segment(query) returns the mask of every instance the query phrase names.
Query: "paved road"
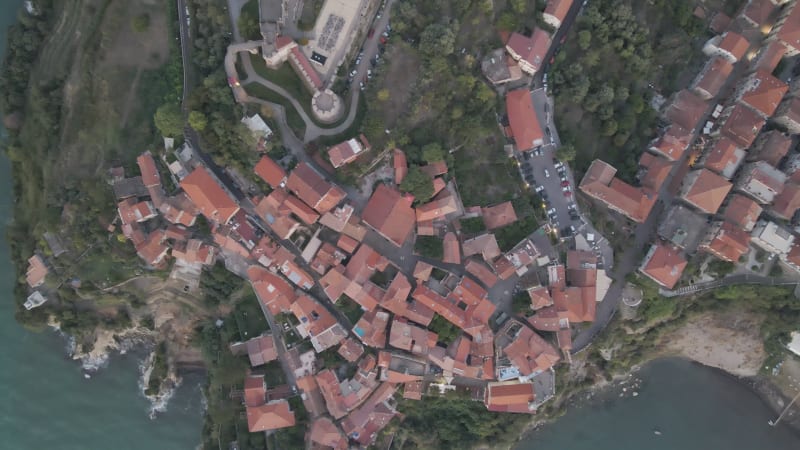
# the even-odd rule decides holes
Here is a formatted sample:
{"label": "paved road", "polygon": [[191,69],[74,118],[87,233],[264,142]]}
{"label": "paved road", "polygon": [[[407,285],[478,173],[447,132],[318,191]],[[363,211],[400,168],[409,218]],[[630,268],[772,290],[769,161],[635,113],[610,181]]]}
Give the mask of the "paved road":
{"label": "paved road", "polygon": [[789,278],[777,278],[752,274],[737,274],[720,279],[686,286],[673,290],[659,289],[660,295],[667,297],[675,297],[689,295],[702,291],[714,289],[720,287],[744,284],[753,284],[775,286],[798,284],[798,280]]}
{"label": "paved road", "polygon": [[568,34],[569,30],[578,16],[582,7],[582,2],[579,0],[575,0],[572,5],[560,27],[556,32],[552,39],[553,44],[546,54],[542,70],[535,74],[531,83],[532,87],[542,87],[543,83],[543,74],[547,73],[550,67],[550,61],[560,49],[562,44],[561,40]]}
{"label": "paved road", "polygon": [[183,71],[183,87],[181,104],[184,114],[188,113],[187,104],[187,100],[190,90],[191,83],[189,79],[191,75],[189,70],[192,66],[191,59],[191,47],[190,34],[188,24],[189,17],[186,13],[187,9],[184,0],[176,0],[176,5],[178,10],[178,14],[180,41]]}

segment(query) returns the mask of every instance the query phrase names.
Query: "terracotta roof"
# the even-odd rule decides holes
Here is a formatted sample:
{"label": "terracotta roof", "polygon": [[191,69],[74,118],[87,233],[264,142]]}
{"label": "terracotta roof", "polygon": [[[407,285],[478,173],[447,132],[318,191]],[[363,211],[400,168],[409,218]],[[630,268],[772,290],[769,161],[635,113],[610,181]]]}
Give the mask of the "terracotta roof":
{"label": "terracotta roof", "polygon": [[588,286],[595,286],[597,279],[597,258],[595,254],[589,251],[577,250],[569,250],[567,253],[566,276],[570,285],[583,287]]}
{"label": "terracotta roof", "polygon": [[482,217],[487,229],[494,229],[503,227],[518,220],[511,201],[507,201],[490,207],[482,208]]}
{"label": "terracotta roof", "polygon": [[137,163],[140,169],[143,185],[148,188],[157,186],[161,186],[160,175],[158,171],[154,160],[150,152],[148,151],[139,156],[137,159]]}
{"label": "terracotta roof", "polygon": [[346,235],[341,235],[337,242],[337,246],[344,251],[351,254],[353,253],[359,244],[359,242],[351,237]]}
{"label": "terracotta roof", "polygon": [[338,450],[346,450],[348,446],[348,441],[342,432],[329,418],[322,417],[314,420],[311,426],[309,437],[310,441],[323,447]]}
{"label": "terracotta roof", "polygon": [[273,336],[271,335],[264,335],[247,340],[246,344],[249,359],[252,367],[257,367],[265,364],[271,361],[277,360],[278,355]]}
{"label": "terracotta roof", "polygon": [[40,255],[33,255],[28,260],[28,267],[26,273],[26,280],[28,285],[32,288],[38,287],[43,284],[49,271]]}
{"label": "terracotta roof", "polygon": [[720,33],[726,29],[727,29],[732,19],[726,14],[720,11],[718,11],[714,16],[709,25],[709,28],[716,33]]}
{"label": "terracotta roof", "polygon": [[421,400],[422,396],[423,382],[421,381],[412,381],[404,384],[403,397],[405,399],[417,400]]}
{"label": "terracotta roof", "polygon": [[648,152],[642,152],[642,156],[639,159],[639,165],[644,171],[639,177],[640,182],[644,188],[650,189],[654,192],[658,192],[667,179],[672,168],[673,162],[665,158],[660,157]]}
{"label": "terracotta roof", "polygon": [[679,125],[671,125],[666,130],[663,135],[653,141],[649,149],[673,161],[680,159],[684,152],[688,147],[691,141],[692,136],[691,131]]}
{"label": "terracotta roof", "polygon": [[699,123],[708,106],[706,101],[691,91],[684,89],[675,94],[672,103],[666,108],[665,115],[669,121],[682,127],[688,130],[694,130]]}
{"label": "terracotta roof", "polygon": [[416,209],[416,218],[417,222],[422,222],[436,220],[444,218],[447,215],[458,211],[458,206],[455,197],[448,191],[443,191],[435,197],[429,202],[419,206]]}
{"label": "terracotta roof", "polygon": [[445,161],[436,161],[425,165],[420,167],[421,171],[430,177],[433,178],[439,175],[443,175],[447,173],[448,169],[447,165]]}
{"label": "terracotta roof", "polygon": [[745,152],[737,147],[730,139],[723,137],[716,140],[709,148],[703,162],[704,167],[717,173],[728,179],[730,179],[744,158]]}
{"label": "terracotta roof", "polygon": [[653,245],[647,254],[639,270],[652,279],[666,288],[671,289],[675,286],[687,264],[686,258],[678,248],[661,243],[658,243]]}
{"label": "terracotta roof", "polygon": [[438,339],[437,334],[426,329],[412,324],[403,319],[396,319],[392,321],[389,338],[389,346],[415,354],[422,355],[427,355],[429,348],[435,347]]}
{"label": "terracotta roof", "polygon": [[408,166],[407,159],[405,154],[402,150],[398,149],[393,149],[393,163],[395,183],[399,185],[404,179],[408,172]]}
{"label": "terracotta roof", "polygon": [[365,312],[359,320],[354,326],[353,331],[364,344],[376,348],[383,348],[386,346],[387,334],[387,329],[390,317],[387,312],[375,309],[370,311]]}
{"label": "terracotta roof", "polygon": [[136,246],[138,256],[144,260],[148,264],[154,266],[158,266],[163,260],[169,249],[163,242],[165,238],[165,232],[159,229],[152,232],[148,235],[144,243]]}
{"label": "terracotta roof", "polygon": [[682,198],[689,203],[700,210],[709,214],[715,214],[733,186],[729,181],[718,175],[706,169],[701,169],[690,172],[685,179],[685,185],[682,194]]}
{"label": "terracotta roof", "polygon": [[363,145],[361,140],[355,138],[351,138],[333,146],[328,151],[328,156],[334,168],[338,168],[348,163],[353,161],[361,154],[369,150],[367,146]]}
{"label": "terracotta roof", "polygon": [[728,204],[724,211],[723,216],[725,219],[735,224],[749,232],[755,227],[758,218],[762,211],[762,207],[754,200],[741,194],[735,193],[729,197]]}
{"label": "terracotta roof", "polygon": [[461,264],[461,255],[460,246],[457,236],[452,232],[447,232],[443,239],[443,256],[442,260],[446,263],[457,264]]}
{"label": "terracotta roof", "polygon": [[175,258],[189,264],[195,264],[199,263],[203,265],[210,265],[214,260],[215,252],[215,248],[198,239],[191,239],[186,242],[176,242],[172,248],[171,255]]}
{"label": "terracotta roof", "polygon": [[122,224],[126,224],[145,221],[156,216],[157,214],[152,203],[147,201],[137,202],[135,198],[128,198],[119,202],[117,210],[122,223]]}
{"label": "terracotta roof", "polygon": [[559,317],[568,319],[570,323],[590,322],[595,320],[596,302],[594,287],[592,286],[579,287],[575,286],[571,286],[563,289],[553,289],[551,293],[556,311],[560,313]]}
{"label": "terracotta roof", "polygon": [[259,162],[255,165],[254,172],[273,188],[276,188],[286,181],[287,175],[285,169],[268,156],[263,156]]}
{"label": "terracotta roof", "polygon": [[223,224],[228,222],[239,210],[239,207],[233,199],[228,195],[211,175],[205,167],[199,167],[182,180],[180,184],[183,189],[191,200],[209,221]]}
{"label": "terracotta roof", "polygon": [[433,196],[435,196],[439,193],[446,188],[447,184],[441,177],[435,177],[432,182],[433,186]]}
{"label": "terracotta roof", "polygon": [[285,200],[284,204],[291,212],[305,223],[309,225],[315,223],[319,219],[320,215],[294,195],[288,195]]}
{"label": "terracotta roof", "polygon": [[720,42],[717,47],[730,53],[738,61],[745,55],[750,45],[749,41],[741,35],[732,31],[728,31],[723,34]]}
{"label": "terracotta roof", "polygon": [[293,411],[291,411],[288,401],[284,400],[281,400],[254,407],[247,407],[246,409],[249,432],[260,432],[264,431],[290,427],[295,426],[295,416]]}
{"label": "terracotta roof", "polygon": [[433,266],[423,261],[418,260],[415,266],[413,273],[414,278],[420,281],[427,281],[432,273]]}
{"label": "terracotta roof", "polygon": [[613,177],[617,169],[598,159],[593,161],[583,178],[579,186],[584,193],[602,202],[611,208],[636,222],[641,223],[647,218],[656,201],[656,195],[648,189],[636,188]]}
{"label": "terracotta roof", "polygon": [[749,251],[749,245],[751,237],[748,233],[729,222],[715,222],[712,226],[709,232],[707,241],[700,245],[700,249],[705,251],[720,259],[731,262],[737,263],[741,257]]}
{"label": "terracotta roof", "polygon": [[413,229],[416,217],[414,211],[411,207],[411,199],[402,195],[399,191],[384,184],[379,184],[370,199],[362,214],[363,221],[397,246],[402,246],[407,239]]}
{"label": "terracotta roof", "polygon": [[280,276],[269,271],[261,267],[255,265],[248,268],[247,273],[248,277],[259,300],[274,316],[282,312],[289,311],[292,302],[296,299],[296,295],[292,286]]}
{"label": "terracotta roof", "polygon": [[545,8],[544,13],[552,16],[556,18],[559,22],[563,22],[573,3],[573,0],[548,0]]}
{"label": "terracotta roof", "polygon": [[486,233],[471,239],[467,240],[462,243],[463,255],[465,258],[473,255],[480,254],[486,262],[492,261],[501,254],[495,235],[490,233]]}
{"label": "terracotta roof", "polygon": [[693,89],[705,91],[711,97],[715,97],[729,77],[733,69],[733,65],[726,59],[718,56],[710,59],[695,80],[693,84]]}
{"label": "terracotta roof", "polygon": [[483,263],[471,258],[470,257],[465,266],[465,270],[479,280],[482,284],[488,288],[492,287],[497,283],[498,279],[496,275]]}
{"label": "terracotta roof", "polygon": [[747,4],[742,11],[741,16],[746,18],[753,22],[757,27],[761,27],[762,25],[766,24],[775,8],[775,6],[772,0],[749,0]]}
{"label": "terracotta roof", "polygon": [[502,349],[510,361],[519,371],[521,375],[526,376],[547,370],[554,366],[561,359],[556,349],[535,332],[526,326],[522,326],[520,330],[512,342]]}
{"label": "terracotta roof", "polygon": [[246,406],[251,407],[262,405],[265,403],[266,389],[264,381],[264,375],[249,375],[245,377],[244,386],[244,398]]}
{"label": "terracotta roof", "polygon": [[288,189],[292,191],[303,201],[321,214],[325,214],[332,209],[345,198],[346,194],[339,188],[329,183],[318,173],[307,164],[302,162],[295,167],[289,176],[287,183]]}
{"label": "terracotta roof", "polygon": [[[340,333],[338,329],[340,327],[335,317],[322,305],[317,301],[307,295],[301,295],[291,304],[290,309],[300,323],[300,326],[304,326],[308,333],[312,338],[317,338],[318,344],[314,347],[318,352],[339,343],[345,336],[345,332]],[[318,350],[318,346],[325,347]],[[314,339],[312,339],[312,344],[315,344]]]}
{"label": "terracotta roof", "polygon": [[321,89],[323,85],[319,75],[303,52],[296,46],[293,46],[290,51],[292,56],[301,69],[310,84],[317,90]]}
{"label": "terracotta roof", "polygon": [[508,92],[506,95],[506,106],[511,132],[517,147],[521,151],[528,150],[543,144],[544,134],[533,106],[530,92],[526,89],[521,89]]}
{"label": "terracotta roof", "polygon": [[758,70],[740,83],[741,95],[740,101],[754,109],[765,117],[770,117],[775,111],[784,95],[789,89],[786,83],[773,76],[769,73],[762,70]]}
{"label": "terracotta roof", "polygon": [[780,41],[777,40],[766,43],[761,49],[755,58],[752,64],[754,69],[766,71],[767,73],[771,73],[775,70],[787,51],[787,47]]}
{"label": "terracotta roof", "polygon": [[774,198],[771,210],[776,215],[785,220],[791,220],[799,207],[800,209],[800,186],[793,183],[787,183],[784,186],[782,191]]}
{"label": "terracotta roof", "polygon": [[517,54],[520,59],[525,61],[532,67],[534,71],[538,71],[544,62],[544,59],[551,44],[551,40],[549,34],[541,29],[535,28],[531,37],[527,37],[519,33],[513,32],[506,45],[506,47],[512,55]]}
{"label": "terracotta roof", "polygon": [[553,304],[553,300],[548,289],[545,287],[539,287],[527,290],[531,300],[531,307],[534,311],[542,308]]}
{"label": "terracotta roof", "polygon": [[488,410],[496,412],[525,413],[531,414],[536,412],[535,408],[531,407],[535,398],[534,385],[531,383],[507,382],[492,382],[487,385],[485,399],[485,404]]}
{"label": "terracotta roof", "polygon": [[781,161],[788,153],[792,144],[792,138],[784,134],[777,130],[770,130],[772,131],[762,132],[757,138],[749,152],[748,159],[764,161],[774,167],[778,167]]}
{"label": "terracotta roof", "polygon": [[740,148],[748,148],[753,142],[761,129],[766,122],[758,113],[747,107],[739,103],[734,106],[730,108],[730,115],[725,119],[724,123],[720,129],[722,136],[728,137]]}
{"label": "terracotta roof", "polygon": [[777,32],[777,36],[782,42],[796,50],[800,50],[800,8],[796,2],[793,4],[786,6],[787,10],[791,8],[781,27]]}

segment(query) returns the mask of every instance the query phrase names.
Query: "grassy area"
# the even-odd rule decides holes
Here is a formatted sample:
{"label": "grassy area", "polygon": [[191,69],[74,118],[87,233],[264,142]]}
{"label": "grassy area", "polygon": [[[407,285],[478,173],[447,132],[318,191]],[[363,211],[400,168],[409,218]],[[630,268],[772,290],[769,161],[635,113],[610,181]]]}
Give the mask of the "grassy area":
{"label": "grassy area", "polygon": [[258,336],[269,330],[269,326],[253,290],[249,285],[244,285],[245,293],[241,300],[237,303],[232,315],[236,321],[240,334],[241,340],[246,340],[250,338]]}
{"label": "grassy area", "polygon": [[448,346],[461,334],[461,330],[456,326],[441,316],[437,314],[428,327],[429,330],[438,334],[438,342]]}
{"label": "grassy area", "polygon": [[504,227],[493,231],[494,232],[498,245],[503,252],[509,251],[521,241],[540,227],[538,222],[534,216],[531,215],[526,217],[521,218],[515,222]]}
{"label": "grassy area", "polygon": [[245,89],[248,94],[263,100],[281,105],[284,109],[288,126],[298,138],[302,139],[305,134],[305,123],[300,115],[289,101],[282,96],[264,86],[257,83],[246,84]]}
{"label": "grassy area", "polygon": [[555,117],[562,142],[576,148],[575,167],[579,173],[584,172],[593,159],[602,158],[619,169],[619,175],[630,182],[635,174],[638,157],[647,142],[654,137],[657,118],[649,103],[655,91],[666,97],[689,82],[705,58],[699,49],[707,37],[703,22],[691,14],[696,2],[685,0],[641,2],[627,0],[599,0],[590,3],[570,31],[564,48],[556,58],[551,75],[556,107]]}
{"label": "grassy area", "polygon": [[168,374],[167,353],[166,344],[162,341],[156,348],[154,355],[153,366],[145,393],[147,395],[155,395],[159,393],[163,381]]}
{"label": "grassy area", "polygon": [[364,312],[360,305],[345,295],[342,295],[336,303],[336,308],[345,314],[345,315],[354,326],[364,313]]}
{"label": "grassy area", "polygon": [[460,221],[461,229],[463,233],[472,234],[477,234],[485,230],[486,228],[482,217],[472,217],[474,218],[461,219]]}
{"label": "grassy area", "polygon": [[417,236],[415,243],[415,253],[425,257],[441,259],[443,255],[443,241],[437,237],[431,236]]}

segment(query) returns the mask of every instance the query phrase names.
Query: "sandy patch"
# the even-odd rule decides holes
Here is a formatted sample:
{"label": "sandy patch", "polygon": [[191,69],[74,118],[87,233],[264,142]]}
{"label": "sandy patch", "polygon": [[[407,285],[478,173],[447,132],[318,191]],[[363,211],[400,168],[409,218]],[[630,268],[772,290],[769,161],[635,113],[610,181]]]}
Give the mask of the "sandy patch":
{"label": "sandy patch", "polygon": [[738,311],[722,313],[705,313],[692,318],[682,327],[663,338],[661,343],[666,351],[686,357],[708,366],[719,368],[737,376],[753,376],[757,374],[766,356],[759,332],[763,317]]}

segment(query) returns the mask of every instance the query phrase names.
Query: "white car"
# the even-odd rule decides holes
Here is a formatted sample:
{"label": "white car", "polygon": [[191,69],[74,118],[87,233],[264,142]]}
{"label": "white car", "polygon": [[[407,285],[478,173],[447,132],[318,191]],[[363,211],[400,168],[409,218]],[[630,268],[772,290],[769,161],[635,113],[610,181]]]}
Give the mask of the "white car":
{"label": "white car", "polygon": [[544,173],[545,177],[549,178],[550,174],[548,170],[546,169],[544,169]]}
{"label": "white car", "polygon": [[535,188],[535,192],[538,193],[542,192],[543,190],[544,192],[544,187],[540,185]]}
{"label": "white car", "polygon": [[563,186],[562,189],[563,192],[570,192],[571,190],[571,188],[568,184],[567,186]]}
{"label": "white car", "polygon": [[559,161],[555,163],[554,166],[557,170],[559,170],[564,167],[564,163]]}
{"label": "white car", "polygon": [[556,213],[556,209],[554,208],[552,208],[547,211],[548,216],[549,215],[555,215]]}

